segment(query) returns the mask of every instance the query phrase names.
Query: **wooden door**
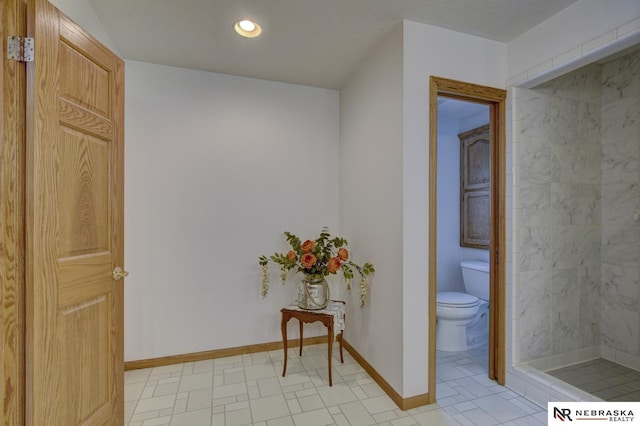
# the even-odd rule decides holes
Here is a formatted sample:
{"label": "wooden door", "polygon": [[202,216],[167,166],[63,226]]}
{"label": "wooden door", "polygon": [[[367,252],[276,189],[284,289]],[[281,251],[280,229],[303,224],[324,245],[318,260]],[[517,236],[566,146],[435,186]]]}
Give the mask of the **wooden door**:
{"label": "wooden door", "polygon": [[123,280],[116,281],[112,275],[115,267],[123,265],[123,136],[124,64],[121,60],[45,0],[28,0],[28,32],[35,40],[35,61],[27,65],[26,240],[26,422],[30,425],[123,425]]}

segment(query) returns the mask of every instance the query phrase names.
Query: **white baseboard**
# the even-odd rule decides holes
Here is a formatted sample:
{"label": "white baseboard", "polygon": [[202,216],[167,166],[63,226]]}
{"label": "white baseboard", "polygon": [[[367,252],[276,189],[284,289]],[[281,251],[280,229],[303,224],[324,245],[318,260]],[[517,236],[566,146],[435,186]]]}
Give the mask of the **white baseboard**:
{"label": "white baseboard", "polygon": [[601,357],[601,345],[584,348],[573,351],[538,359],[527,362],[526,364],[538,370],[545,372],[584,362]]}

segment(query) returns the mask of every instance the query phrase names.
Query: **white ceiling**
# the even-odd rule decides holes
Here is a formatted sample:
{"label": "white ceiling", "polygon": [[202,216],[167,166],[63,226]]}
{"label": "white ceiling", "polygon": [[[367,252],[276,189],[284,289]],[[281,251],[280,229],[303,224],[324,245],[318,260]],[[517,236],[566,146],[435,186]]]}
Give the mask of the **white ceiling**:
{"label": "white ceiling", "polygon": [[[508,42],[578,0],[89,0],[108,31],[120,54],[126,59],[326,88],[338,89],[354,67],[391,29],[404,19],[430,24],[503,42]],[[256,39],[243,39],[233,32],[233,22],[244,18],[255,19],[263,28],[263,35]]]}
{"label": "white ceiling", "polygon": [[442,97],[438,97],[438,118],[445,120],[462,120],[485,111],[488,117],[489,106],[485,104],[459,100],[451,98]]}

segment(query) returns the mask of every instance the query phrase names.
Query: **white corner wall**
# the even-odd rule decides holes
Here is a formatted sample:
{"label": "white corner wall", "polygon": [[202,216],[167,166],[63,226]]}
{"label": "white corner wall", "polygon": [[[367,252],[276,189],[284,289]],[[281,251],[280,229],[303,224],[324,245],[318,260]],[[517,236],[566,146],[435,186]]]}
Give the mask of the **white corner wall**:
{"label": "white corner wall", "polygon": [[377,268],[369,308],[349,310],[350,330],[347,338],[403,398],[426,394],[428,390],[428,194],[429,77],[433,75],[502,88],[506,78],[506,45],[440,28],[408,21],[404,21],[381,42],[357,68],[341,90],[341,228],[358,243],[359,255],[374,262]]}
{"label": "white corner wall", "polygon": [[449,117],[444,117],[441,113],[438,117],[438,142],[437,198],[438,229],[437,250],[438,254],[437,261],[437,292],[449,291],[464,292],[460,263],[462,259],[462,248],[460,244],[460,142],[458,137],[460,120]]}
{"label": "white corner wall", "polygon": [[[272,268],[271,294],[263,301],[260,296],[260,270],[257,262],[259,255],[288,250],[282,231],[289,230],[304,239],[316,237],[323,225],[338,234],[339,188],[339,94],[335,91],[128,61],[126,65],[125,264],[130,273],[125,287],[125,360],[136,360],[268,342],[280,341],[280,308],[295,299],[298,290],[292,280],[284,287],[279,284],[277,267]],[[305,331],[306,337],[327,332],[319,326]],[[297,336],[297,326],[291,322],[291,337]]]}
{"label": "white corner wall", "polygon": [[340,221],[343,232],[354,244],[352,249],[357,261],[371,261],[377,269],[372,282],[369,303],[365,308],[358,307],[356,297],[348,305],[347,317],[349,322],[345,338],[385,379],[399,393],[402,388],[402,356],[404,349],[402,334],[402,257],[402,26],[397,26],[368,55],[344,85],[340,94],[341,143],[340,152]]}
{"label": "white corner wall", "polygon": [[429,76],[439,76],[481,85],[503,88],[506,80],[506,44],[437,27],[404,20],[403,67],[403,185],[401,190],[403,194],[403,328],[403,388],[402,395],[406,397],[426,393],[428,388],[428,347],[428,228],[429,100]]}

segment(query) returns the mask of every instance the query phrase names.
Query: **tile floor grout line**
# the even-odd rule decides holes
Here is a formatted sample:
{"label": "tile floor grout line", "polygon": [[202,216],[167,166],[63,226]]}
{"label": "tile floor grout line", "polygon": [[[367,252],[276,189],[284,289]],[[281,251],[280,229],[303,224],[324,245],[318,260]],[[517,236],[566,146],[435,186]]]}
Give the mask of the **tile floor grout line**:
{"label": "tile floor grout line", "polygon": [[[328,388],[325,345],[306,346],[302,357],[291,355],[287,376],[282,378],[278,372],[282,365],[282,354],[278,351],[269,351],[260,356],[242,357],[226,362],[224,358],[214,360],[204,372],[192,365],[188,370],[182,367],[175,396],[179,395],[183,378],[205,373],[210,373],[211,400],[201,409],[189,410],[188,402],[199,389],[186,390],[184,413],[176,413],[178,401],[176,397],[170,413],[170,425],[204,426],[223,422],[225,426],[244,425],[265,425],[300,426],[302,422],[317,422],[323,424],[360,426],[364,424],[393,425],[457,423],[472,424],[468,417],[470,410],[494,418],[496,424],[521,421],[531,424],[544,424],[545,411],[517,394],[508,399],[501,397],[508,389],[496,386],[478,370],[486,361],[480,356],[478,362],[472,362],[462,354],[441,357],[452,360],[444,364],[458,371],[442,368],[438,370],[457,377],[438,377],[438,386],[448,386],[452,403],[446,406],[436,404],[405,411],[401,411],[382,390],[350,356],[345,356],[345,364],[334,363],[334,387]],[[127,420],[129,426],[161,423],[146,413],[136,413],[142,391],[133,405],[128,405]],[[510,408],[496,418],[479,406],[478,401],[504,405]],[[243,390],[233,388],[236,379],[243,379]],[[196,387],[199,376],[187,379]],[[149,386],[151,371],[143,385],[143,389]],[[154,412],[157,418],[164,417],[161,409]],[[465,385],[474,391],[464,395]],[[199,420],[193,420],[198,415],[204,416]],[[472,355],[481,356],[481,350]],[[225,396],[227,391],[233,395]]]}
{"label": "tile floor grout line", "polygon": [[[632,391],[608,397],[602,397],[610,394],[626,384],[636,382],[640,377],[640,372],[605,359],[600,358],[582,363],[576,364],[562,368],[549,371],[547,374],[560,379],[569,384],[605,400],[617,400],[619,401],[627,395],[632,395],[638,391]],[[602,386],[602,379],[608,384],[610,379],[619,378],[622,380],[629,377],[629,381],[611,385],[597,390],[593,387],[594,385],[598,387]],[[617,373],[612,376],[607,371],[615,370]],[[593,377],[595,381],[582,382]]]}

